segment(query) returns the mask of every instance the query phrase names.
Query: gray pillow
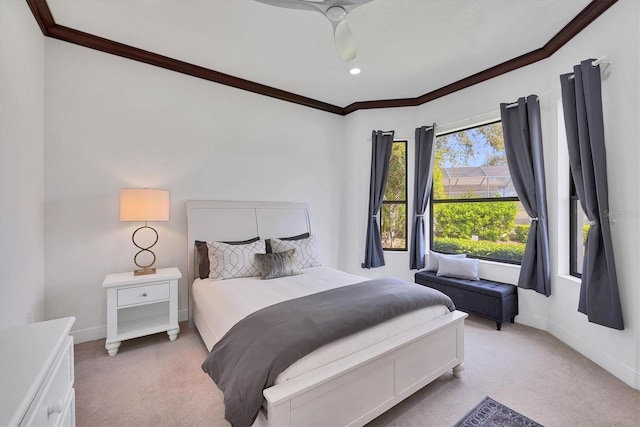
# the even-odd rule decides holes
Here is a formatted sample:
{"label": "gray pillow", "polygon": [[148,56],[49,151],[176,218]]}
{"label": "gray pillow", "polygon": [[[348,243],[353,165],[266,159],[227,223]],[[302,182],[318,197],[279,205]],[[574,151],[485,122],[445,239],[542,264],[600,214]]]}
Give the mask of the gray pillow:
{"label": "gray pillow", "polygon": [[472,258],[463,258],[441,257],[439,261],[439,268],[436,275],[450,277],[473,280],[479,280],[479,276],[478,269],[479,263],[478,259]]}
{"label": "gray pillow", "polygon": [[295,275],[302,274],[297,257],[295,248],[284,252],[259,254],[255,254],[255,256],[260,265],[262,279],[270,279]]}
{"label": "gray pillow", "polygon": [[443,254],[435,252],[430,250],[426,270],[433,272],[437,272],[439,268],[439,260],[441,257],[458,258],[466,258],[466,254]]}

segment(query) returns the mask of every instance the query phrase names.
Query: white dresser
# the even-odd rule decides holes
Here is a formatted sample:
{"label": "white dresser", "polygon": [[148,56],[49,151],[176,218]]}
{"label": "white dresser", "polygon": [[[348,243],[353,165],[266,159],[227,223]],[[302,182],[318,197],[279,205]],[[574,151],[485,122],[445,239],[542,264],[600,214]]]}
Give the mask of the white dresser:
{"label": "white dresser", "polygon": [[73,339],[69,334],[72,326],[75,321],[75,317],[64,318],[0,330],[0,417],[0,426],[75,426],[74,366]]}

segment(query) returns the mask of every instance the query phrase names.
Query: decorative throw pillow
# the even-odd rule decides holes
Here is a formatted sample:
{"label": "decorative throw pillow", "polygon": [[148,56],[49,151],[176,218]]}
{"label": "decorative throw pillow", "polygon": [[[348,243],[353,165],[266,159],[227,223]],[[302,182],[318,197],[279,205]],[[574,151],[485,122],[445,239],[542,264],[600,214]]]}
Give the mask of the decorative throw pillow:
{"label": "decorative throw pillow", "polygon": [[463,258],[441,257],[439,261],[439,268],[436,276],[443,276],[473,280],[479,280],[479,276],[478,269],[479,263],[478,259],[472,258]]}
{"label": "decorative throw pillow", "polygon": [[[210,268],[207,242],[195,240],[195,244],[197,251],[197,261],[199,276],[200,279],[204,279],[209,277],[210,272]],[[256,242],[261,239],[258,237],[242,241],[232,241],[222,242],[232,245],[241,245]]]}
{"label": "decorative throw pillow", "polygon": [[309,237],[298,240],[286,241],[279,239],[271,239],[271,246],[274,253],[286,251],[292,249],[296,249],[296,252],[300,268],[306,268],[310,267],[321,266],[322,262],[318,252],[315,237],[314,235],[310,235]]}
{"label": "decorative throw pillow", "polygon": [[256,254],[255,256],[259,263],[261,268],[262,279],[270,279],[295,275],[302,274],[297,257],[295,248],[287,251],[275,253]]}
{"label": "decorative throw pillow", "polygon": [[439,268],[439,261],[442,257],[455,258],[466,258],[466,254],[443,254],[435,252],[430,250],[426,270],[433,272],[437,272]]}
{"label": "decorative throw pillow", "polygon": [[[288,241],[292,241],[305,239],[310,237],[310,233],[306,232],[295,236],[285,237],[278,238],[281,240]],[[271,253],[273,252],[271,246],[271,239],[267,239],[265,240],[266,248],[266,253]]]}
{"label": "decorative throw pillow", "polygon": [[264,253],[265,249],[265,244],[263,239],[256,242],[244,245],[232,245],[227,243],[217,242],[207,243],[210,267],[209,277],[216,280],[242,277],[247,277],[260,276],[260,265],[255,256],[258,253]]}

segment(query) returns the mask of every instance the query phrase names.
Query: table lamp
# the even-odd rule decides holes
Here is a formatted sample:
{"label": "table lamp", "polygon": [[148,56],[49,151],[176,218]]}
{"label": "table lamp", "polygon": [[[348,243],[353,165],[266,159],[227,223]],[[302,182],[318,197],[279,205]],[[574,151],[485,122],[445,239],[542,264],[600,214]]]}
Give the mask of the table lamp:
{"label": "table lamp", "polygon": [[[150,249],[158,242],[158,234],[155,229],[147,225],[147,222],[156,221],[169,221],[170,203],[169,192],[166,190],[148,189],[144,188],[140,189],[121,189],[120,196],[120,221],[131,221],[144,222],[144,226],[137,228],[132,235],[133,244],[140,249],[134,257],[134,262],[140,269],[134,271],[134,275],[155,274],[156,269],[152,267],[156,260],[155,253]],[[141,246],[136,241],[136,233],[143,229],[149,229],[155,233],[155,240],[150,246]],[[138,256],[147,252],[153,257],[149,264],[145,265],[138,262]]]}

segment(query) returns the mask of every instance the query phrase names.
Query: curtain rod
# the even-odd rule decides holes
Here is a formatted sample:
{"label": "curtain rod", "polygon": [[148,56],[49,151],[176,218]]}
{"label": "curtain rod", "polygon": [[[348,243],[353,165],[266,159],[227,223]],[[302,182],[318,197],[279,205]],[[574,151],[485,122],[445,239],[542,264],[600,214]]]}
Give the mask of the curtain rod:
{"label": "curtain rod", "polygon": [[[518,102],[513,102],[515,103],[507,104],[505,108],[508,109],[518,106]],[[527,102],[525,98],[525,103]],[[539,103],[539,100],[538,101]]]}
{"label": "curtain rod", "polygon": [[461,119],[446,123],[442,124],[436,124],[435,132],[441,132],[446,128],[446,132],[455,131],[456,127],[460,124],[459,128],[463,128],[469,124],[469,123],[473,123],[475,119],[481,119],[478,124],[487,123],[499,120],[500,114],[500,110],[494,110],[474,115],[467,118]]}
{"label": "curtain rod", "polygon": [[[602,56],[592,61],[591,66],[595,67],[601,64],[603,65],[601,72],[604,72],[608,67],[611,63],[610,59],[606,56]],[[573,74],[573,72],[569,77],[570,80],[573,80],[575,78]]]}
{"label": "curtain rod", "polygon": [[597,59],[592,62],[592,66],[594,66],[594,67],[601,64],[605,64],[605,69],[606,67],[606,66],[610,65],[610,61],[611,62],[609,58],[605,56],[603,56]]}

